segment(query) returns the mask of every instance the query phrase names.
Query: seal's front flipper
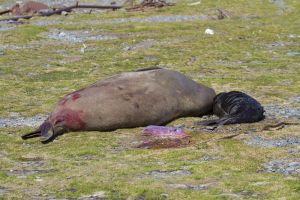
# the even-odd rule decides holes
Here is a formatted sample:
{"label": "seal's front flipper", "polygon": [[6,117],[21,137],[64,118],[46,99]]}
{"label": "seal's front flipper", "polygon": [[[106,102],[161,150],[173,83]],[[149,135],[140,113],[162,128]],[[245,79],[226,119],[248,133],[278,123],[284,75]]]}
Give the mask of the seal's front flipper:
{"label": "seal's front flipper", "polygon": [[21,136],[23,140],[26,140],[32,138],[41,136],[41,131],[39,127],[38,129],[34,131],[27,134]]}
{"label": "seal's front flipper", "polygon": [[232,124],[243,123],[240,121],[240,117],[237,115],[233,115],[235,116],[227,116],[219,119],[217,125],[225,125]]}
{"label": "seal's front flipper", "polygon": [[239,123],[239,117],[237,116],[227,116],[217,119],[213,120],[209,120],[203,121],[198,123],[198,125],[209,126],[220,126],[224,125],[231,124]]}

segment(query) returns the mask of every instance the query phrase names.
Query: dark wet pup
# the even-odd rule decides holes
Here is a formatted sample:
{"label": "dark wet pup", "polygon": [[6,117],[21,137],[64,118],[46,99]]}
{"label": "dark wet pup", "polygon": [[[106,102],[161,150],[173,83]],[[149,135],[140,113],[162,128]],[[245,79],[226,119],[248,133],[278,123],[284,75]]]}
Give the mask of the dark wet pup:
{"label": "dark wet pup", "polygon": [[217,115],[220,118],[215,120],[209,120],[198,123],[201,125],[212,126],[241,123],[250,123],[257,122],[264,119],[264,110],[260,103],[256,100],[250,96],[242,92],[232,91],[227,93],[223,92],[215,96],[213,104],[213,114]]}

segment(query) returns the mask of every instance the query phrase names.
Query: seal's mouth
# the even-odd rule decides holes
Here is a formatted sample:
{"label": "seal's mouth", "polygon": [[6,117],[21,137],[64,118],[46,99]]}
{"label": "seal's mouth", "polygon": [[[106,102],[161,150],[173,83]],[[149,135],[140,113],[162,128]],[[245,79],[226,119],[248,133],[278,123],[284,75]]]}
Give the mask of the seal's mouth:
{"label": "seal's mouth", "polygon": [[45,144],[50,142],[54,140],[56,136],[56,135],[50,122],[46,121],[38,128],[38,129],[34,131],[29,133],[22,136],[22,139],[25,140],[37,137],[40,137],[40,141]]}

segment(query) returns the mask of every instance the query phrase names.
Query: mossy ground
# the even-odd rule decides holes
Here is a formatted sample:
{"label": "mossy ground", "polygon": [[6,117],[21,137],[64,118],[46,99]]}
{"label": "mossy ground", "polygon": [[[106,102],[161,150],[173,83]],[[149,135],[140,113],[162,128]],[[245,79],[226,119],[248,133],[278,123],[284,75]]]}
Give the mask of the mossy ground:
{"label": "mossy ground", "polygon": [[[49,113],[58,99],[70,92],[90,84],[102,78],[118,73],[158,65],[180,71],[198,82],[213,87],[217,92],[235,90],[245,91],[264,103],[291,104],[290,97],[300,94],[300,55],[290,56],[288,52],[299,52],[300,34],[299,2],[295,0],[284,0],[289,7],[279,14],[281,8],[267,0],[241,1],[202,1],[198,6],[187,6],[191,1],[179,1],[175,6],[159,9],[151,9],[144,12],[127,12],[123,10],[88,14],[77,13],[66,16],[54,16],[46,18],[35,18],[13,29],[0,32],[0,47],[11,45],[11,48],[5,48],[0,56],[0,117],[5,118],[12,112],[19,112],[23,117]],[[0,133],[0,186],[6,188],[6,192],[0,194],[0,199],[18,199],[75,198],[92,194],[99,191],[104,191],[108,199],[231,199],[235,198],[264,199],[300,199],[300,186],[299,175],[283,175],[275,173],[268,173],[263,170],[263,164],[273,159],[284,158],[294,158],[299,159],[299,155],[287,154],[288,147],[276,148],[265,148],[246,145],[243,141],[247,135],[228,140],[198,145],[201,141],[219,137],[221,135],[195,131],[191,133],[193,145],[189,147],[174,149],[144,150],[130,148],[130,142],[141,132],[141,128],[121,130],[106,133],[94,132],[69,133],[60,137],[53,143],[44,145],[35,140],[23,142],[19,136],[31,130],[30,128],[1,128]],[[120,24],[102,24],[93,22],[120,18],[179,15],[205,15],[212,16],[216,14],[216,7],[230,11],[233,15],[230,19],[158,23],[138,22],[131,22]],[[80,53],[83,43],[64,43],[42,37],[41,34],[54,29],[63,30],[89,30],[96,34],[117,34],[117,39],[101,41],[88,41],[84,42],[87,47],[85,53]],[[153,170],[171,171],[183,169],[190,171],[192,175],[157,178],[144,174]],[[30,165],[23,167],[27,160],[35,163],[37,159],[43,164],[37,168],[49,170],[45,173],[35,173],[24,176],[20,174],[10,175],[9,171],[36,169]],[[299,126],[292,126],[279,131],[256,133],[269,137],[278,137],[282,135],[299,136]],[[169,189],[166,184],[197,184],[212,184],[207,189],[197,191],[189,189]],[[154,40],[155,44],[147,48],[125,51],[124,46],[132,46],[148,39]],[[44,26],[32,25],[38,20],[63,20],[63,24]],[[192,124],[200,119],[189,118],[177,120],[171,124]],[[241,125],[241,131],[261,127],[262,122],[250,125]],[[201,161],[202,156],[217,156],[219,160]],[[215,35],[203,34],[206,27],[215,30]],[[75,61],[68,62],[68,58],[76,58]],[[156,59],[146,60],[147,55]]]}

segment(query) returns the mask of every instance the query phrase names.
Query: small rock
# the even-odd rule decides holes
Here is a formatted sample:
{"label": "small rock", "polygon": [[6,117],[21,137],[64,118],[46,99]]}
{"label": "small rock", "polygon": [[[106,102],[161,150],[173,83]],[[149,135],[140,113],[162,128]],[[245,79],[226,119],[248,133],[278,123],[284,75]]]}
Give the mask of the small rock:
{"label": "small rock", "polygon": [[191,6],[200,5],[202,3],[199,1],[197,2],[190,3],[187,5]]}
{"label": "small rock", "polygon": [[61,15],[66,16],[70,13],[67,13],[69,12],[63,11],[62,10]]}
{"label": "small rock", "polygon": [[83,46],[80,50],[81,53],[85,53],[85,49],[88,47],[83,43]]}
{"label": "small rock", "polygon": [[162,193],[161,195],[160,193],[160,197],[164,199],[168,198],[170,196],[166,193]]}
{"label": "small rock", "polygon": [[254,186],[259,185],[265,185],[269,183],[270,182],[256,182],[251,185],[256,185]]}
{"label": "small rock", "polygon": [[38,182],[42,182],[44,180],[40,178],[36,178],[35,181]]}
{"label": "small rock", "polygon": [[214,35],[214,30],[208,28],[205,30],[205,34],[212,35]]}

